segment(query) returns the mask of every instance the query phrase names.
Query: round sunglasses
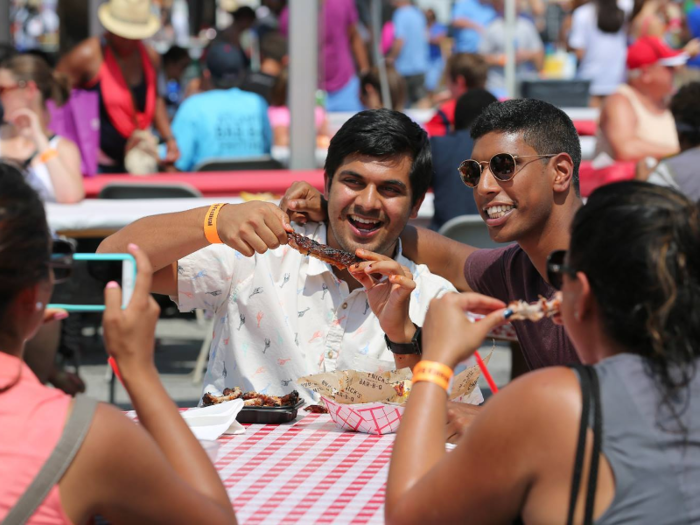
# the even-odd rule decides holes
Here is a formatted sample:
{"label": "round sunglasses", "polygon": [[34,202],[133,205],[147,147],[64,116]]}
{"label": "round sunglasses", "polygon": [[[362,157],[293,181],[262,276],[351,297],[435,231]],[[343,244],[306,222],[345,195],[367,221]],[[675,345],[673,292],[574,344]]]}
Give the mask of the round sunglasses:
{"label": "round sunglasses", "polygon": [[[557,154],[536,155],[520,156],[507,153],[500,153],[493,156],[488,162],[484,161],[480,162],[473,159],[469,159],[464,161],[459,165],[458,169],[461,178],[465,185],[473,188],[477,186],[484,169],[484,165],[488,165],[491,172],[496,179],[502,181],[507,181],[512,179],[516,173],[530,163],[537,159],[554,157]],[[522,165],[518,169],[517,160],[525,158],[533,158],[533,160]]]}
{"label": "round sunglasses", "polygon": [[546,263],[547,278],[551,286],[557,290],[561,290],[563,283],[563,275],[566,274],[572,278],[576,278],[576,270],[564,263],[567,252],[566,250],[556,250],[549,254]]}

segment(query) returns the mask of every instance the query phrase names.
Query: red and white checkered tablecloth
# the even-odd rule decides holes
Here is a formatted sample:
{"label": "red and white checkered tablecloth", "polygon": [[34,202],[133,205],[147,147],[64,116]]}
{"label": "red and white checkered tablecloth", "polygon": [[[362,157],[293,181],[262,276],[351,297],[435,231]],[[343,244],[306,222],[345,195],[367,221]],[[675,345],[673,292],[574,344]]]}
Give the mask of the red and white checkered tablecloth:
{"label": "red and white checkered tablecloth", "polygon": [[338,523],[383,523],[385,485],[394,434],[382,436],[340,431],[327,415],[309,414],[291,425],[249,425],[243,435],[219,437],[220,445],[216,465],[233,504],[238,521],[242,524],[283,523]]}

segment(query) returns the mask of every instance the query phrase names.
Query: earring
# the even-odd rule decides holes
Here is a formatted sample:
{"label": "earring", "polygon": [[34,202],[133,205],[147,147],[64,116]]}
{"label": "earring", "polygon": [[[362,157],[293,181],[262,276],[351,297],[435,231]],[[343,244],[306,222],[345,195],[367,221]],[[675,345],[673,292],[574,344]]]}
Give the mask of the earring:
{"label": "earring", "polygon": [[44,304],[41,302],[37,302],[35,308],[36,306],[36,310],[39,311],[43,308]]}
{"label": "earring", "polygon": [[574,317],[576,321],[579,321],[580,319],[580,315],[578,311],[577,310],[574,314]]}

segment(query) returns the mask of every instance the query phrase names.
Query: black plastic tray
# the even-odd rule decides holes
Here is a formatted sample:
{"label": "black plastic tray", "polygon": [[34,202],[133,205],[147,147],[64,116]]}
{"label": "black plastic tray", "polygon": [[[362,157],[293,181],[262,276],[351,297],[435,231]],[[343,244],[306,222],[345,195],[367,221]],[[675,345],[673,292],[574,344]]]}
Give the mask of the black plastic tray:
{"label": "black plastic tray", "polygon": [[296,419],[299,408],[304,405],[304,400],[299,400],[296,405],[290,406],[277,407],[255,406],[244,406],[235,419],[240,423],[245,424],[277,424],[289,422]]}

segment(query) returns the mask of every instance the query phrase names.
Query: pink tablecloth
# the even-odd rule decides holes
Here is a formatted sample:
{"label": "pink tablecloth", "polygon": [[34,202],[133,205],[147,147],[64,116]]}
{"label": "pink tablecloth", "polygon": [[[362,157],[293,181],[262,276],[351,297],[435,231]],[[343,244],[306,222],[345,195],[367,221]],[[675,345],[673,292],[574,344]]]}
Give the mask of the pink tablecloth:
{"label": "pink tablecloth", "polygon": [[383,506],[388,465],[395,434],[380,436],[340,431],[327,415],[310,414],[291,425],[252,425],[247,427],[245,434],[236,436],[221,436],[216,465],[233,504],[239,523],[244,524],[275,523],[383,523]]}
{"label": "pink tablecloth", "polygon": [[99,175],[84,179],[86,198],[96,198],[102,188],[109,183],[150,184],[188,184],[196,188],[206,197],[237,195],[243,191],[254,193],[267,192],[283,195],[293,181],[304,180],[320,190],[323,190],[323,170],[262,170],[254,171],[207,172],[195,173],[165,173],[148,176],[135,176],[126,174],[110,175]]}

